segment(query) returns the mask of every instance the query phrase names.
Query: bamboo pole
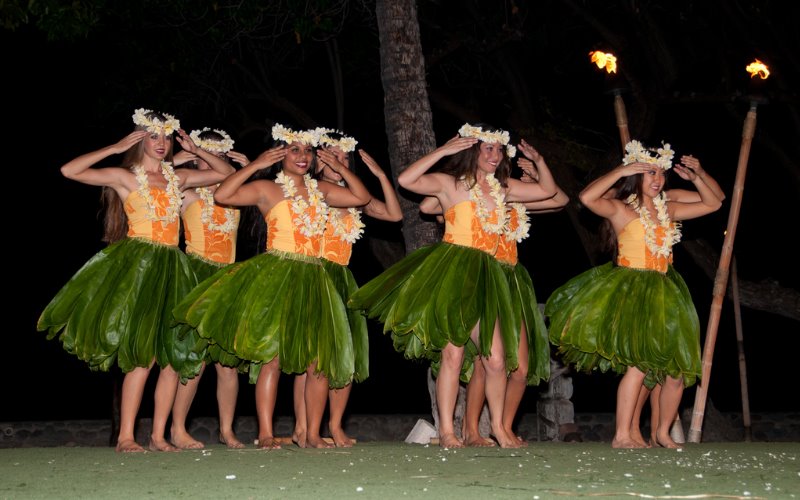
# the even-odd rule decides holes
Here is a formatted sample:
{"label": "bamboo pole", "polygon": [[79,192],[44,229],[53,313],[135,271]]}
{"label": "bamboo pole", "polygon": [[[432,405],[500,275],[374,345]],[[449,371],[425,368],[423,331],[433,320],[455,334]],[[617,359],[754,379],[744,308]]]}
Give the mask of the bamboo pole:
{"label": "bamboo pole", "polygon": [[701,438],[702,426],[713,359],[713,353],[719,324],[719,320],[728,280],[733,247],[742,198],[749,155],[756,125],[757,111],[757,104],[756,100],[751,100],[750,107],[744,122],[740,151],[733,191],[732,201],[720,259],[715,279],[712,302],[703,351],[701,379],[697,389],[688,438],[689,442],[699,443]]}
{"label": "bamboo pole", "polygon": [[623,152],[625,147],[631,140],[628,125],[628,121],[626,109],[624,101],[621,95],[621,90],[616,88],[613,92],[614,96],[614,108],[617,126],[618,126]]}
{"label": "bamboo pole", "polygon": [[743,422],[746,442],[751,442],[751,421],[748,390],[746,364],[743,337],[743,330],[741,316],[741,310],[739,294],[737,264],[735,256],[732,258],[731,281],[737,343],[742,400]]}

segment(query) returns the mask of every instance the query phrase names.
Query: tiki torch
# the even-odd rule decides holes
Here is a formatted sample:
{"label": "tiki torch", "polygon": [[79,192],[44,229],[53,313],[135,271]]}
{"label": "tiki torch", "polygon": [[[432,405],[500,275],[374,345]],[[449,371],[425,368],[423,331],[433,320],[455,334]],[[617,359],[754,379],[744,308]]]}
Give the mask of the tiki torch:
{"label": "tiki torch", "polygon": [[[619,131],[623,152],[625,147],[630,141],[630,134],[628,128],[628,122],[626,109],[622,94],[623,88],[620,84],[612,83],[610,92],[614,97],[614,108],[616,121]],[[589,53],[591,62],[597,65],[598,68],[606,70],[607,74],[612,75],[617,75],[617,58],[612,54],[599,51],[594,51]]]}
{"label": "tiki torch", "polygon": [[[741,204],[747,166],[756,124],[757,108],[760,103],[766,103],[766,99],[756,91],[747,96],[749,103],[749,110],[745,118],[731,205],[720,259],[714,283],[713,297],[703,351],[701,380],[697,388],[690,430],[688,437],[689,442],[699,443],[700,439],[713,358],[713,354],[722,306],[728,281],[734,241]],[[754,79],[766,80],[769,75],[768,67],[757,59],[746,67],[752,81],[759,83]]]}

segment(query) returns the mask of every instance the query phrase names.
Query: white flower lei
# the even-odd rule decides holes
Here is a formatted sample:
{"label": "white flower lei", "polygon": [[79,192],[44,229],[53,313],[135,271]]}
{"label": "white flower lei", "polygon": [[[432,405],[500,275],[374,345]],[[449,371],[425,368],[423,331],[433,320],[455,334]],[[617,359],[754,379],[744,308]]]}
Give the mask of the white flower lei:
{"label": "white flower lei", "polygon": [[[347,136],[339,130],[326,128],[317,128],[315,131],[319,138],[319,144],[323,146],[334,147],[338,147],[342,152],[347,153],[353,152],[358,142],[353,137]],[[334,139],[329,136],[330,133],[336,133],[342,136],[340,139]]]}
{"label": "white flower lei", "polygon": [[[324,200],[324,196],[318,188],[318,184],[315,179],[311,178],[310,174],[305,174],[303,178],[308,194],[308,202],[298,194],[293,180],[282,172],[278,172],[275,182],[281,186],[285,197],[293,199],[290,205],[292,211],[295,215],[294,224],[299,227],[301,233],[307,237],[320,236],[324,233],[327,217],[328,207]],[[310,218],[308,209],[312,206],[316,209],[314,219]]]}
{"label": "white flower lei", "polygon": [[319,129],[295,131],[280,124],[275,124],[271,131],[273,140],[277,141],[281,141],[287,144],[298,142],[315,147],[319,146]]}
{"label": "white flower lei", "polygon": [[[658,148],[654,151],[646,148],[638,140],[631,140],[625,147],[626,154],[623,158],[623,164],[627,165],[635,162],[639,162],[657,165],[664,170],[669,170],[672,166],[672,160],[674,156],[674,150],[671,149],[671,145],[662,141],[662,147]],[[652,155],[653,151],[658,155]]]}
{"label": "white flower lei", "polygon": [[509,144],[510,138],[509,132],[504,130],[490,131],[483,131],[482,127],[476,127],[466,123],[460,128],[458,132],[461,137],[469,137],[476,138],[485,143],[497,143],[506,146],[506,152],[508,157],[511,158],[515,157],[517,150],[515,146]]}
{"label": "white flower lei", "polygon": [[499,181],[495,178],[493,174],[486,174],[486,181],[490,188],[490,195],[493,199],[495,203],[495,211],[497,222],[492,224],[489,220],[489,214],[480,184],[477,182],[469,190],[469,199],[476,204],[476,214],[484,231],[494,234],[499,234],[504,232],[506,228],[507,218],[505,202],[505,195]]}
{"label": "white flower lei", "polygon": [[350,244],[354,243],[363,236],[365,224],[362,222],[360,210],[350,207],[348,211],[352,218],[353,224],[350,230],[347,230],[343,218],[340,214],[340,210],[336,208],[331,208],[329,212],[328,219],[334,229],[334,235],[339,237]]}
{"label": "white flower lei", "polygon": [[529,236],[529,231],[531,226],[529,220],[530,220],[527,214],[527,210],[523,203],[511,203],[512,209],[516,211],[518,222],[518,227],[513,230],[510,227],[510,219],[509,217],[505,233],[505,237],[507,241],[515,240],[519,243]]}
{"label": "white flower lei", "polygon": [[157,216],[155,210],[155,201],[150,193],[147,173],[143,166],[137,165],[133,168],[138,184],[138,191],[142,198],[146,200],[147,210],[146,215],[149,220],[154,221],[160,221],[163,223],[171,223],[175,221],[179,215],[182,202],[182,196],[179,179],[175,173],[171,163],[161,161],[161,170],[163,175],[167,181],[167,186],[165,190],[169,199],[169,204],[166,210],[166,215],[162,217]]}
{"label": "white flower lei", "polygon": [[668,257],[670,255],[672,246],[681,240],[680,222],[672,224],[667,209],[667,197],[663,192],[656,196],[653,200],[657,213],[657,219],[660,225],[665,231],[665,235],[660,246],[656,243],[655,226],[650,217],[649,212],[646,207],[641,206],[638,202],[636,194],[632,194],[626,199],[626,203],[632,207],[639,216],[641,222],[645,229],[645,242],[647,247],[653,255]]}
{"label": "white flower lei", "polygon": [[195,189],[196,192],[204,203],[201,212],[201,220],[204,226],[210,230],[229,234],[234,232],[238,227],[235,218],[235,209],[229,207],[225,208],[225,222],[219,225],[213,221],[213,215],[215,204],[212,191],[206,187],[200,187]]}
{"label": "white flower lei", "polygon": [[132,118],[135,125],[144,127],[148,132],[169,135],[180,128],[180,122],[174,116],[164,113],[161,114],[166,118],[164,122],[157,118],[150,119],[147,115],[153,111],[151,110],[140,108],[134,111]]}
{"label": "white flower lei", "polygon": [[199,136],[204,132],[211,131],[211,129],[207,127],[200,130],[194,130],[190,133],[190,137],[196,146],[207,151],[213,152],[226,153],[233,148],[234,142],[230,136],[225,131],[218,129],[213,130],[223,138],[219,140],[209,139],[203,139]]}

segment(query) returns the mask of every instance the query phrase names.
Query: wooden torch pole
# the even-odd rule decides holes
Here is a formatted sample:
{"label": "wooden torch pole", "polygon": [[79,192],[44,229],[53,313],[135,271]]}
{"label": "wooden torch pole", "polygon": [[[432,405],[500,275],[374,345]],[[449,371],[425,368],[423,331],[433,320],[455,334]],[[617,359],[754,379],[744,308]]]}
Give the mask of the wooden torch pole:
{"label": "wooden torch pole", "polygon": [[720,315],[727,285],[735,235],[741,204],[747,166],[753,137],[756,125],[757,111],[757,101],[751,101],[749,110],[744,122],[741,146],[734,185],[732,201],[720,259],[714,283],[713,297],[702,357],[702,369],[701,380],[697,388],[688,441],[694,443],[700,442],[704,414],[713,359],[713,355],[719,323]]}
{"label": "wooden torch pole", "polygon": [[614,110],[617,124],[619,131],[623,152],[625,147],[630,141],[630,135],[628,127],[628,121],[626,109],[624,101],[621,95],[621,91],[617,88],[614,92]]}
{"label": "wooden torch pole", "polygon": [[742,401],[743,423],[745,434],[745,442],[751,442],[751,419],[749,403],[749,396],[747,380],[746,362],[744,349],[743,332],[739,294],[737,266],[737,262],[735,257],[732,258],[731,279],[731,283],[737,343]]}

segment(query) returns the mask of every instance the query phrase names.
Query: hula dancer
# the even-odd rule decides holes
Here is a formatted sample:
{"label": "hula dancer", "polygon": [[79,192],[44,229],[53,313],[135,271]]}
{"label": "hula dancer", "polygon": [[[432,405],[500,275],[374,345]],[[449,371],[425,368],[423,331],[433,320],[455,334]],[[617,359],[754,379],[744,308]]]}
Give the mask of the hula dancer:
{"label": "hula dancer", "polygon": [[[200,336],[195,330],[187,332],[191,355],[194,362],[183,378],[190,377],[179,385],[172,411],[172,422],[170,432],[171,442],[177,447],[183,449],[202,449],[205,445],[191,436],[186,429],[186,420],[197,390],[200,379],[208,363],[214,363],[217,383],[216,394],[219,416],[219,440],[229,448],[240,449],[245,447],[234,434],[233,425],[239,386],[239,373],[247,370],[249,363],[222,350],[219,346]],[[219,184],[185,190],[182,217],[185,241],[185,251],[199,283],[221,268],[234,262],[236,257],[236,243],[241,211],[214,203],[213,195]],[[223,159],[229,158],[243,166],[250,162],[244,155],[232,150],[234,142],[224,130],[205,128],[190,133],[194,148],[177,154],[174,161],[193,161],[199,170],[208,170],[211,166],[196,154],[196,147]]]}
{"label": "hula dancer", "polygon": [[[322,252],[323,265],[328,272],[345,302],[358,287],[348,265],[351,257],[353,244],[362,237],[364,225],[361,219],[362,212],[368,216],[380,220],[395,222],[402,220],[402,211],[396,194],[391,182],[376,161],[362,149],[357,151],[371,172],[380,182],[384,201],[372,197],[366,205],[360,208],[329,208],[327,223],[323,237]],[[320,136],[320,148],[317,152],[322,181],[344,186],[345,182],[338,170],[351,169],[354,164],[351,158],[357,144],[355,139],[333,129],[317,129]],[[347,310],[353,344],[355,362],[354,381],[361,382],[369,376],[369,351],[367,326],[365,317],[359,311]],[[335,445],[339,447],[351,447],[354,441],[343,431],[342,420],[353,384],[349,384],[344,387],[330,389],[328,399],[330,404],[328,428]],[[304,391],[305,393],[305,374],[296,378],[294,388],[295,428],[291,439],[301,447],[305,447],[306,443]]]}
{"label": "hula dancer", "polygon": [[[276,145],[225,180],[215,192],[215,202],[231,206],[256,206],[266,221],[267,231],[266,253],[224,268],[200,284],[175,310],[176,317],[197,329],[201,336],[209,338],[224,350],[251,362],[250,373],[256,384],[256,405],[259,422],[259,447],[265,449],[281,447],[274,435],[272,421],[280,371],[291,374],[306,373],[305,401],[307,409],[307,445],[314,447],[328,447],[318,434],[329,387],[343,387],[352,381],[354,369],[353,349],[345,306],[319,258],[329,205],[337,207],[361,206],[369,202],[369,194],[357,177],[344,168],[340,171],[348,187],[316,181],[313,176],[318,135],[312,131],[294,131],[278,124],[271,131]],[[278,164],[279,170],[274,180],[258,179],[244,184],[254,173]]]}
{"label": "hula dancer", "polygon": [[658,427],[653,430],[657,445],[673,448],[679,447],[669,436],[669,429],[676,416],[684,386],[691,386],[701,374],[698,318],[689,291],[681,277],[672,267],[672,248],[681,238],[679,221],[703,216],[719,209],[722,202],[711,185],[710,175],[700,176],[686,166],[676,165],[675,169],[693,183],[697,191],[696,200],[673,201],[663,192],[666,171],[672,167],[674,153],[669,144],[655,150],[645,149],[639,141],[631,141],[626,147],[626,154],[621,165],[589,184],[580,195],[581,202],[593,212],[607,220],[613,230],[617,250],[616,261],[589,270],[572,279],[555,291],[547,301],[546,314],[550,319],[550,340],[558,346],[565,361],[583,370],[612,370],[623,375],[617,391],[616,428],[612,448],[638,448],[647,446],[631,435],[636,404],[643,382],[649,389],[660,383]]}
{"label": "hula dancer", "polygon": [[[135,130],[117,143],[83,155],[62,166],[61,172],[66,177],[86,184],[103,187],[106,206],[104,238],[110,245],[90,259],[53,298],[39,318],[38,330],[48,330],[48,338],[58,338],[68,352],[87,362],[92,370],[107,371],[116,363],[125,374],[121,398],[120,428],[116,450],[124,452],[145,451],[134,439],[134,425],[150,370],[156,361],[161,369],[155,391],[155,408],[149,449],[153,450],[176,451],[163,437],[178,382],[178,373],[183,370],[187,357],[180,340],[180,328],[173,326],[171,312],[175,304],[191,290],[195,277],[186,257],[178,248],[182,189],[217,183],[229,173],[230,165],[205,151],[198,154],[212,166],[212,170],[172,169],[172,133],[179,130],[181,144],[188,144],[189,139],[173,116],[138,108],[133,115]],[[125,153],[120,167],[90,168],[95,164],[112,155]]]}
{"label": "hula dancer", "polygon": [[[503,412],[503,426],[508,434],[516,437],[522,445],[527,442],[513,431],[513,424],[526,387],[550,379],[550,347],[544,320],[538,306],[531,278],[527,270],[518,261],[517,244],[529,236],[530,225],[528,212],[539,213],[558,211],[568,203],[569,197],[556,185],[556,195],[546,200],[523,203],[508,203],[507,228],[504,235],[499,241],[494,257],[499,261],[509,283],[515,320],[519,328],[517,338],[519,367],[509,374]],[[463,421],[462,436],[466,446],[486,447],[495,445],[494,440],[480,434],[480,419],[485,400],[485,372],[481,363],[473,363],[477,356],[475,344],[468,342],[460,380],[467,382],[466,405]],[[523,139],[518,147],[526,158],[518,158],[518,164],[523,172],[521,178],[523,182],[538,183],[543,170],[549,175],[549,169],[542,155]],[[428,197],[419,207],[425,213],[437,214],[442,212],[437,199]]]}
{"label": "hula dancer", "polygon": [[[508,132],[487,127],[465,124],[454,138],[409,166],[397,179],[401,186],[416,193],[437,198],[445,214],[445,234],[442,242],[415,251],[371,281],[351,296],[349,304],[384,322],[384,331],[391,331],[396,348],[410,358],[425,357],[429,352],[440,353],[441,365],[436,381],[440,443],[441,447],[463,447],[464,443],[454,433],[453,416],[465,346],[470,339],[476,344],[486,373],[486,390],[494,436],[502,447],[520,447],[519,441],[504,430],[502,423],[507,372],[518,368],[516,335],[508,281],[494,255],[507,223],[506,202],[546,199],[555,195],[555,184],[551,178],[544,178],[536,185],[509,178],[509,157],[514,156],[516,149],[510,145]],[[444,157],[452,157],[440,172],[427,172]]]}

